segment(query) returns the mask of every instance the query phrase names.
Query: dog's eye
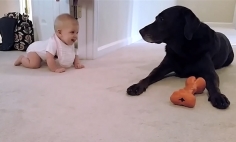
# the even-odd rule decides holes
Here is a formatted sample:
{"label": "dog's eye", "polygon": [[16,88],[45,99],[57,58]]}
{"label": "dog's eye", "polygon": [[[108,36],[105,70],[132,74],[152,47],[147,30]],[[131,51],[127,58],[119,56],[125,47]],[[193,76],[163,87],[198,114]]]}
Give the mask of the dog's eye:
{"label": "dog's eye", "polygon": [[163,22],[164,20],[165,19],[161,16],[157,16],[155,19],[155,22]]}
{"label": "dog's eye", "polygon": [[163,17],[159,17],[160,21],[164,21],[164,18]]}

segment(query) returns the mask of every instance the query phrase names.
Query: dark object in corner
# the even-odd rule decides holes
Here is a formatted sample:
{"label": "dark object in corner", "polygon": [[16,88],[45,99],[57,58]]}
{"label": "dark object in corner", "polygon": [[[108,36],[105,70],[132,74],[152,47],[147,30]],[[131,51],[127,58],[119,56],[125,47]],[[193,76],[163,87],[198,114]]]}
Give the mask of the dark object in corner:
{"label": "dark object in corner", "polygon": [[17,20],[12,18],[6,17],[4,17],[0,19],[0,34],[2,38],[2,43],[0,45],[0,51],[8,51],[13,50],[15,39],[15,29],[17,22]]}
{"label": "dark object in corner", "polygon": [[33,24],[31,20],[30,20],[28,15],[23,13],[24,14],[22,14],[18,12],[10,12],[4,15],[4,17],[7,17],[12,18],[17,20],[17,23],[15,29],[14,46],[14,50],[25,51],[26,51],[29,45],[34,42],[34,33]]}

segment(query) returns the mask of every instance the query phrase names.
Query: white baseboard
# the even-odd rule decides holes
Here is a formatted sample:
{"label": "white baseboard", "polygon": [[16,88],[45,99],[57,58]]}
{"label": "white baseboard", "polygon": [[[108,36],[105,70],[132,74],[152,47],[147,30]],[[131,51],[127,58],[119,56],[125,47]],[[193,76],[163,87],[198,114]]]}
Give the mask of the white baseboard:
{"label": "white baseboard", "polygon": [[98,47],[97,52],[97,58],[98,58],[112,52],[121,48],[127,45],[129,45],[129,41],[132,41],[130,40],[132,39],[129,38],[125,39],[113,42],[100,47]]}
{"label": "white baseboard", "polygon": [[98,58],[114,51],[119,49],[123,47],[131,44],[140,40],[142,38],[138,35],[135,35],[135,36],[128,38],[116,41],[102,46],[98,47],[97,52],[97,57],[95,58]]}
{"label": "white baseboard", "polygon": [[231,27],[232,28],[233,27],[233,23],[229,23],[219,22],[203,22],[206,24],[210,26],[211,27]]}

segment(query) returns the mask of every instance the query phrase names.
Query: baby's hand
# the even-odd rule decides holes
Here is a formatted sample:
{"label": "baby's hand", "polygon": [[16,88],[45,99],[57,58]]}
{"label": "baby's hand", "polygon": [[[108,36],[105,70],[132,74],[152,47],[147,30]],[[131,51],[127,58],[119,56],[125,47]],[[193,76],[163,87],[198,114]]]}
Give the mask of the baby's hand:
{"label": "baby's hand", "polygon": [[84,65],[83,65],[79,63],[75,64],[74,65],[75,69],[80,69],[84,68]]}
{"label": "baby's hand", "polygon": [[56,69],[55,72],[57,73],[61,73],[66,71],[66,69],[64,68],[58,68],[60,69]]}

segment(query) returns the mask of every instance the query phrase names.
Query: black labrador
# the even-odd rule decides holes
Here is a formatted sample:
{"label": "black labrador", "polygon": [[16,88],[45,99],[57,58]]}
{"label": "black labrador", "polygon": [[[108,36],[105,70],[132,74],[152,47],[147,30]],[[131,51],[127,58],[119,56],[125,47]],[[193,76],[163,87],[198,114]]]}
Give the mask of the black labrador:
{"label": "black labrador", "polygon": [[146,42],[159,44],[163,43],[167,44],[165,48],[166,54],[162,61],[157,67],[153,69],[149,75],[141,80],[136,84],[131,85],[127,90],[127,94],[132,96],[136,96],[142,94],[148,87],[150,85],[165,78],[169,73],[174,72],[178,77],[185,78],[190,77],[188,76],[203,77],[206,81],[206,88],[209,94],[208,101],[210,101],[213,106],[219,109],[226,109],[230,104],[230,102],[226,96],[222,94],[219,88],[219,78],[215,70],[225,67],[231,64],[234,59],[234,53],[231,45],[229,40],[224,34],[217,32],[213,30],[207,25],[199,20],[199,18],[189,9],[185,7],[181,6],[174,6],[166,9],[157,15],[154,22],[146,26],[139,31],[142,37]]}

